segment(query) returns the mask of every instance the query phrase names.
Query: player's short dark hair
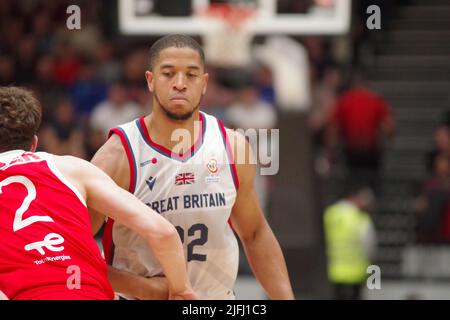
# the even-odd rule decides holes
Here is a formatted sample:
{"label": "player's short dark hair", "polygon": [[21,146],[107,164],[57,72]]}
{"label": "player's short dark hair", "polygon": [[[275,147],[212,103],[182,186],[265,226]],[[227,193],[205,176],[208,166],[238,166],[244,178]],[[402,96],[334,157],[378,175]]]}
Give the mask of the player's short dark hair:
{"label": "player's short dark hair", "polygon": [[161,51],[168,48],[172,47],[181,48],[186,48],[184,47],[190,48],[198,52],[199,54],[202,65],[205,69],[205,55],[203,50],[199,43],[196,40],[189,36],[180,34],[174,34],[168,35],[163,37],[159,39],[151,46],[150,51],[150,70],[153,70],[154,65],[158,58]]}
{"label": "player's short dark hair", "polygon": [[28,151],[31,147],[33,137],[37,132],[41,123],[42,111],[40,103],[31,92],[25,89],[17,87],[0,87],[0,152],[3,152],[16,149],[22,149]]}

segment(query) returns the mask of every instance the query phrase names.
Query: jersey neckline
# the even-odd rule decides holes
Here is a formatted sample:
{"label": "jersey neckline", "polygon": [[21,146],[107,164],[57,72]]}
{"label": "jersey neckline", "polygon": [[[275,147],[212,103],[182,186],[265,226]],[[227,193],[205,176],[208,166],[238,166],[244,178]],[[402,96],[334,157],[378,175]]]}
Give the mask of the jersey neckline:
{"label": "jersey neckline", "polygon": [[199,112],[199,119],[202,128],[199,135],[194,143],[191,148],[182,154],[178,154],[173,152],[167,148],[161,145],[154,142],[151,138],[149,134],[147,126],[145,125],[144,116],[140,117],[141,118],[134,120],[140,132],[142,137],[146,144],[159,153],[167,157],[178,161],[185,162],[194,156],[203,144],[204,139],[206,130],[206,120],[204,114],[201,112]]}

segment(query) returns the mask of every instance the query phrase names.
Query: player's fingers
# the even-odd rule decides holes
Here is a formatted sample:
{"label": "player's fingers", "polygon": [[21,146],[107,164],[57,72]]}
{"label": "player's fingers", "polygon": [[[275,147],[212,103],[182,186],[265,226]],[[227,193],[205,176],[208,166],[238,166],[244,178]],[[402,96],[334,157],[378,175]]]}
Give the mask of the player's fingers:
{"label": "player's fingers", "polygon": [[197,294],[191,291],[192,292],[179,293],[175,294],[171,294],[169,299],[172,300],[198,300],[199,298]]}

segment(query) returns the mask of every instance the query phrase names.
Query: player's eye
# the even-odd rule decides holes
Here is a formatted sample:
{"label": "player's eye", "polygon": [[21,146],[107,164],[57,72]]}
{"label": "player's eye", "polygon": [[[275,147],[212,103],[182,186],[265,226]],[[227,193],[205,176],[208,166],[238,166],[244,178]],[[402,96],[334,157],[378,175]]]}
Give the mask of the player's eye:
{"label": "player's eye", "polygon": [[172,72],[162,72],[162,75],[166,77],[168,77],[172,76]]}

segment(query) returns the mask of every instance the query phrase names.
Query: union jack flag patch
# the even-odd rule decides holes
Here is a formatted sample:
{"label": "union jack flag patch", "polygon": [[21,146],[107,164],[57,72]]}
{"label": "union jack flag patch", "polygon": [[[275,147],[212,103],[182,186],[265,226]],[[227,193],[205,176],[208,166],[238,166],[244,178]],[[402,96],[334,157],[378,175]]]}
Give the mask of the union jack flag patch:
{"label": "union jack flag patch", "polygon": [[180,173],[175,176],[175,185],[187,185],[194,184],[195,182],[195,177],[194,173]]}

